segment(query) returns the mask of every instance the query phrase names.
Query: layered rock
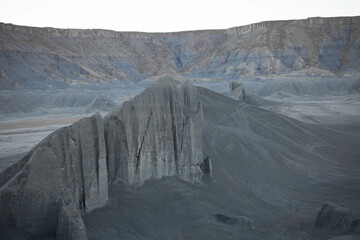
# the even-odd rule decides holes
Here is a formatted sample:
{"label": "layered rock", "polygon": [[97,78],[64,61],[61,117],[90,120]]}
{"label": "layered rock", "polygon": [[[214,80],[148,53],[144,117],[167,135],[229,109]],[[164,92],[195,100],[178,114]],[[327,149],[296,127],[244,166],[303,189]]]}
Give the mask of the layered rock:
{"label": "layered rock", "polygon": [[292,73],[303,76],[307,74],[323,75],[344,74],[357,75],[360,71],[360,50],[359,31],[360,17],[344,17],[342,18],[313,18],[302,20],[264,22],[222,30],[178,32],[174,33],[150,33],[118,32],[102,30],[74,30],[23,27],[0,23],[0,82],[2,89],[20,85],[28,88],[69,87],[86,82],[112,82],[122,80],[137,80],[166,73],[174,73],[193,78],[215,78],[236,80],[241,76],[253,76]]}
{"label": "layered rock", "polygon": [[156,179],[166,176],[176,176],[189,181],[197,181],[198,175],[194,168],[201,171],[200,166],[203,162],[202,149],[202,125],[203,115],[202,106],[197,97],[196,88],[188,82],[179,84],[169,77],[164,77],[155,82],[142,93],[130,101],[124,103],[122,107],[109,114],[104,120],[106,141],[109,178],[109,182],[121,182],[131,185],[141,183],[149,179]]}

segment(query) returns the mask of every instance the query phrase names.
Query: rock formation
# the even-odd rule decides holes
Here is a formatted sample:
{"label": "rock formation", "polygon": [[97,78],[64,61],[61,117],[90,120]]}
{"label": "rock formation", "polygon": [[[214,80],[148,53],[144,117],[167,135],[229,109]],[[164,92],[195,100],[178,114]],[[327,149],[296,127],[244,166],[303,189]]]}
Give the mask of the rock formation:
{"label": "rock formation", "polygon": [[79,212],[71,202],[68,204],[63,203],[63,204],[60,210],[59,215],[56,233],[56,239],[59,240],[86,240],[87,238],[86,228],[84,224],[83,220]]}
{"label": "rock formation", "polygon": [[200,178],[194,168],[202,172],[199,165],[203,163],[202,148],[202,123],[203,115],[202,106],[197,97],[196,88],[188,82],[177,85],[175,81],[166,76],[155,82],[142,93],[130,101],[126,102],[118,109],[109,114],[104,120],[107,149],[109,182],[122,182],[129,185],[140,183],[146,180],[166,176],[178,176],[185,180],[198,182]]}
{"label": "rock formation", "polygon": [[245,216],[236,216],[221,214],[218,213],[213,216],[214,217],[216,221],[226,224],[231,225],[244,225],[248,226],[248,228],[254,232],[256,231],[256,226],[253,220],[252,219]]}
{"label": "rock formation", "polygon": [[30,151],[28,155],[0,174],[0,197],[1,201],[0,212],[0,227],[10,227],[22,230],[33,235],[50,236],[58,235],[60,239],[69,239],[69,235],[78,237],[72,239],[86,239],[85,228],[79,213],[89,212],[94,209],[104,206],[108,200],[108,185],[106,161],[106,154],[102,119],[99,113],[91,117],[82,119],[70,126],[59,129],[51,134]]}
{"label": "rock formation", "polygon": [[57,158],[52,149],[39,147],[32,154],[32,155],[21,171],[3,186],[0,189],[0,223],[1,227],[12,227],[23,231],[33,235],[50,236],[55,234],[58,218],[58,212],[61,205],[62,201],[71,201],[70,193],[63,183],[63,177],[60,168],[60,163]]}
{"label": "rock formation", "polygon": [[340,232],[345,233],[349,232],[353,228],[355,224],[355,220],[351,212],[348,208],[331,203],[327,202],[327,203],[322,204],[321,210],[318,213],[318,215],[315,221],[315,227],[318,229],[332,231],[336,231]]}
{"label": "rock formation", "polygon": [[89,118],[83,118],[72,125],[56,131],[40,143],[39,146],[46,146],[52,148],[61,164],[64,181],[72,194],[76,207],[83,212],[89,212],[96,208],[104,206],[107,202],[108,198],[108,194],[106,158],[106,150],[103,132],[103,122],[99,113],[98,113]]}
{"label": "rock formation", "polygon": [[68,239],[87,239],[85,226],[81,217],[81,213],[87,213],[106,204],[108,200],[108,182],[122,182],[128,185],[140,184],[149,179],[156,179],[166,176],[177,176],[182,179],[195,183],[202,183],[203,177],[211,178],[211,163],[209,158],[203,160],[202,147],[202,132],[203,110],[198,98],[196,88],[188,81],[181,84],[168,77],[162,77],[134,99],[125,103],[106,117],[104,123],[99,113],[87,118],[83,118],[70,126],[62,128],[52,133],[30,151],[28,155],[4,171],[0,175],[0,227],[19,229],[34,236],[56,236],[57,240]]}
{"label": "rock formation", "polygon": [[203,174],[203,178],[213,179],[212,178],[212,165],[210,157],[206,156],[203,161],[204,162],[200,164],[200,168],[201,168]]}
{"label": "rock formation", "polygon": [[230,84],[230,97],[240,102],[245,102],[245,90],[244,85],[238,82],[231,81]]}

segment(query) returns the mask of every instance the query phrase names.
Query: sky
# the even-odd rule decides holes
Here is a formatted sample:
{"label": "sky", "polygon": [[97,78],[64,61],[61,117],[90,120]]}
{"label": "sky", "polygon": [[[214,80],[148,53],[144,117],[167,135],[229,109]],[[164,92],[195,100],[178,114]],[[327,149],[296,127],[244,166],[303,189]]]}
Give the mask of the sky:
{"label": "sky", "polygon": [[249,0],[245,1],[237,0],[206,1],[202,0],[179,0],[175,1],[167,0],[103,0],[99,1],[83,0],[0,0],[0,22],[29,26],[65,28],[92,29],[108,29],[120,31],[167,32],[178,31],[212,29],[222,29],[264,21],[275,20],[301,19],[311,17],[360,16],[360,0]]}

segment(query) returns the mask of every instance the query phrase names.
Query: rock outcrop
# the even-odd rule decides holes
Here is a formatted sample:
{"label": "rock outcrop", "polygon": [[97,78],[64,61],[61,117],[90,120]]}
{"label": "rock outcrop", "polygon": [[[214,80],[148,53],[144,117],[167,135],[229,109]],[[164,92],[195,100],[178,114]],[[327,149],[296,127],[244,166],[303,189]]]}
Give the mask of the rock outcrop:
{"label": "rock outcrop", "polygon": [[178,84],[169,77],[163,77],[154,83],[143,92],[132,100],[124,103],[122,107],[109,114],[104,120],[107,149],[109,182],[121,182],[132,185],[141,183],[149,179],[156,179],[166,176],[178,176],[185,180],[199,182],[198,171],[202,172],[199,165],[203,163],[202,146],[202,129],[203,113],[202,106],[197,97],[196,88],[188,82]]}
{"label": "rock outcrop", "polygon": [[51,236],[55,234],[58,220],[58,212],[63,200],[67,202],[71,201],[70,193],[64,183],[60,168],[60,163],[52,149],[48,148],[38,147],[32,154],[32,155],[21,171],[8,182],[0,188],[0,223],[1,227],[10,227],[21,230],[32,235]]}
{"label": "rock outcrop", "polygon": [[108,183],[106,160],[106,150],[104,136],[104,131],[102,117],[98,113],[90,117],[81,119],[69,127],[61,128],[50,135],[41,142],[38,146],[46,146],[52,148],[60,162],[65,184],[69,189],[72,194],[76,207],[83,212],[89,212],[106,204],[108,200]]}
{"label": "rock outcrop", "polygon": [[59,215],[56,233],[56,240],[86,240],[87,238],[86,228],[82,218],[79,212],[72,203],[66,204],[64,202],[60,210]]}
{"label": "rock outcrop", "polygon": [[203,174],[203,178],[212,179],[212,165],[210,157],[206,156],[203,161],[204,162],[200,164],[200,168],[201,168]]}
{"label": "rock outcrop", "polygon": [[204,177],[211,179],[211,163],[208,157],[203,160],[202,145],[203,110],[197,95],[197,88],[187,81],[180,84],[171,78],[166,76],[155,82],[142,93],[130,101],[126,102],[119,108],[110,113],[103,121],[99,113],[87,118],[83,118],[70,126],[62,128],[52,133],[30,151],[28,155],[4,171],[0,175],[0,227],[19,229],[34,236],[56,236],[57,240],[68,239],[87,240],[85,225],[80,215],[103,206],[108,202],[108,182],[122,182],[128,185],[138,185],[149,179],[158,179],[164,176],[177,176],[182,179],[195,183],[202,183]]}
{"label": "rock outcrop", "polygon": [[59,129],[51,134],[30,151],[28,155],[12,166],[1,173],[0,180],[0,197],[1,201],[0,212],[0,227],[10,227],[24,231],[32,235],[51,236],[57,235],[61,239],[70,239],[69,234],[74,239],[86,239],[86,230],[81,218],[81,214],[103,206],[108,202],[108,184],[103,123],[100,114],[95,114],[94,116],[82,119],[70,126]]}
{"label": "rock outcrop", "polygon": [[238,82],[231,81],[230,84],[230,97],[240,102],[244,102],[246,101],[245,94],[245,90],[244,85]]}
{"label": "rock outcrop", "polygon": [[218,222],[230,225],[244,225],[248,226],[248,228],[254,232],[256,231],[256,226],[253,220],[254,219],[249,218],[245,216],[236,216],[221,214],[218,213],[213,216],[217,222]]}
{"label": "rock outcrop", "polygon": [[327,202],[327,203],[322,204],[321,210],[318,213],[318,215],[315,221],[315,228],[328,231],[334,231],[344,233],[349,232],[355,225],[355,220],[351,212],[348,208],[331,203]]}

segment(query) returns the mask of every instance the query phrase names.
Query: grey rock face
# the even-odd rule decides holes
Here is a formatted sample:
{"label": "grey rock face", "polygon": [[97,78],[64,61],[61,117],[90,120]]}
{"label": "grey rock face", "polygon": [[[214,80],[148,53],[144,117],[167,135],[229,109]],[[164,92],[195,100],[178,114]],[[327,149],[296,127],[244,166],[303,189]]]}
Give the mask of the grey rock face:
{"label": "grey rock face", "polygon": [[59,215],[56,234],[56,240],[86,240],[87,238],[86,228],[79,212],[75,207],[73,204],[66,204],[64,203],[60,210]]}
{"label": "grey rock face", "polygon": [[1,201],[0,210],[0,223],[2,227],[13,227],[33,235],[51,236],[55,234],[58,217],[58,210],[62,201],[70,201],[71,199],[69,191],[65,187],[60,169],[60,163],[57,158],[52,149],[39,147],[33,153],[29,160],[20,172],[0,189],[0,197]]}
{"label": "grey rock face", "polygon": [[240,102],[245,102],[245,90],[244,85],[238,82],[231,81],[230,84],[230,97]]}
{"label": "grey rock face", "polygon": [[332,231],[347,232],[351,230],[355,223],[354,218],[351,212],[348,208],[334,204],[335,203],[324,203],[321,208],[315,221],[315,224],[316,228],[326,230]]}
{"label": "grey rock face", "polygon": [[13,227],[33,235],[52,236],[57,235],[59,239],[86,239],[86,230],[81,218],[80,212],[89,212],[106,204],[108,200],[108,184],[106,160],[106,155],[103,124],[100,114],[95,114],[94,116],[82,119],[70,126],[59,129],[51,134],[30,151],[28,155],[8,169],[1,173],[0,180],[0,197],[1,201],[0,210],[0,227]]}
{"label": "grey rock face", "polygon": [[106,151],[103,131],[104,133],[102,118],[98,113],[90,117],[81,119],[69,127],[65,127],[56,131],[43,140],[39,145],[50,147],[55,153],[60,162],[64,181],[72,194],[76,207],[83,212],[89,212],[96,208],[104,206],[108,200],[108,194],[106,156]]}
{"label": "grey rock face", "polygon": [[177,84],[172,78],[164,77],[155,82],[142,93],[129,102],[125,102],[122,107],[109,114],[104,120],[107,149],[109,182],[122,182],[126,184],[136,184],[152,178],[158,179],[164,176],[176,176],[189,181],[198,181],[198,171],[192,171],[195,167],[201,172],[200,165],[203,161],[202,150],[202,128],[203,114],[202,107],[197,97],[196,88],[188,82]]}

